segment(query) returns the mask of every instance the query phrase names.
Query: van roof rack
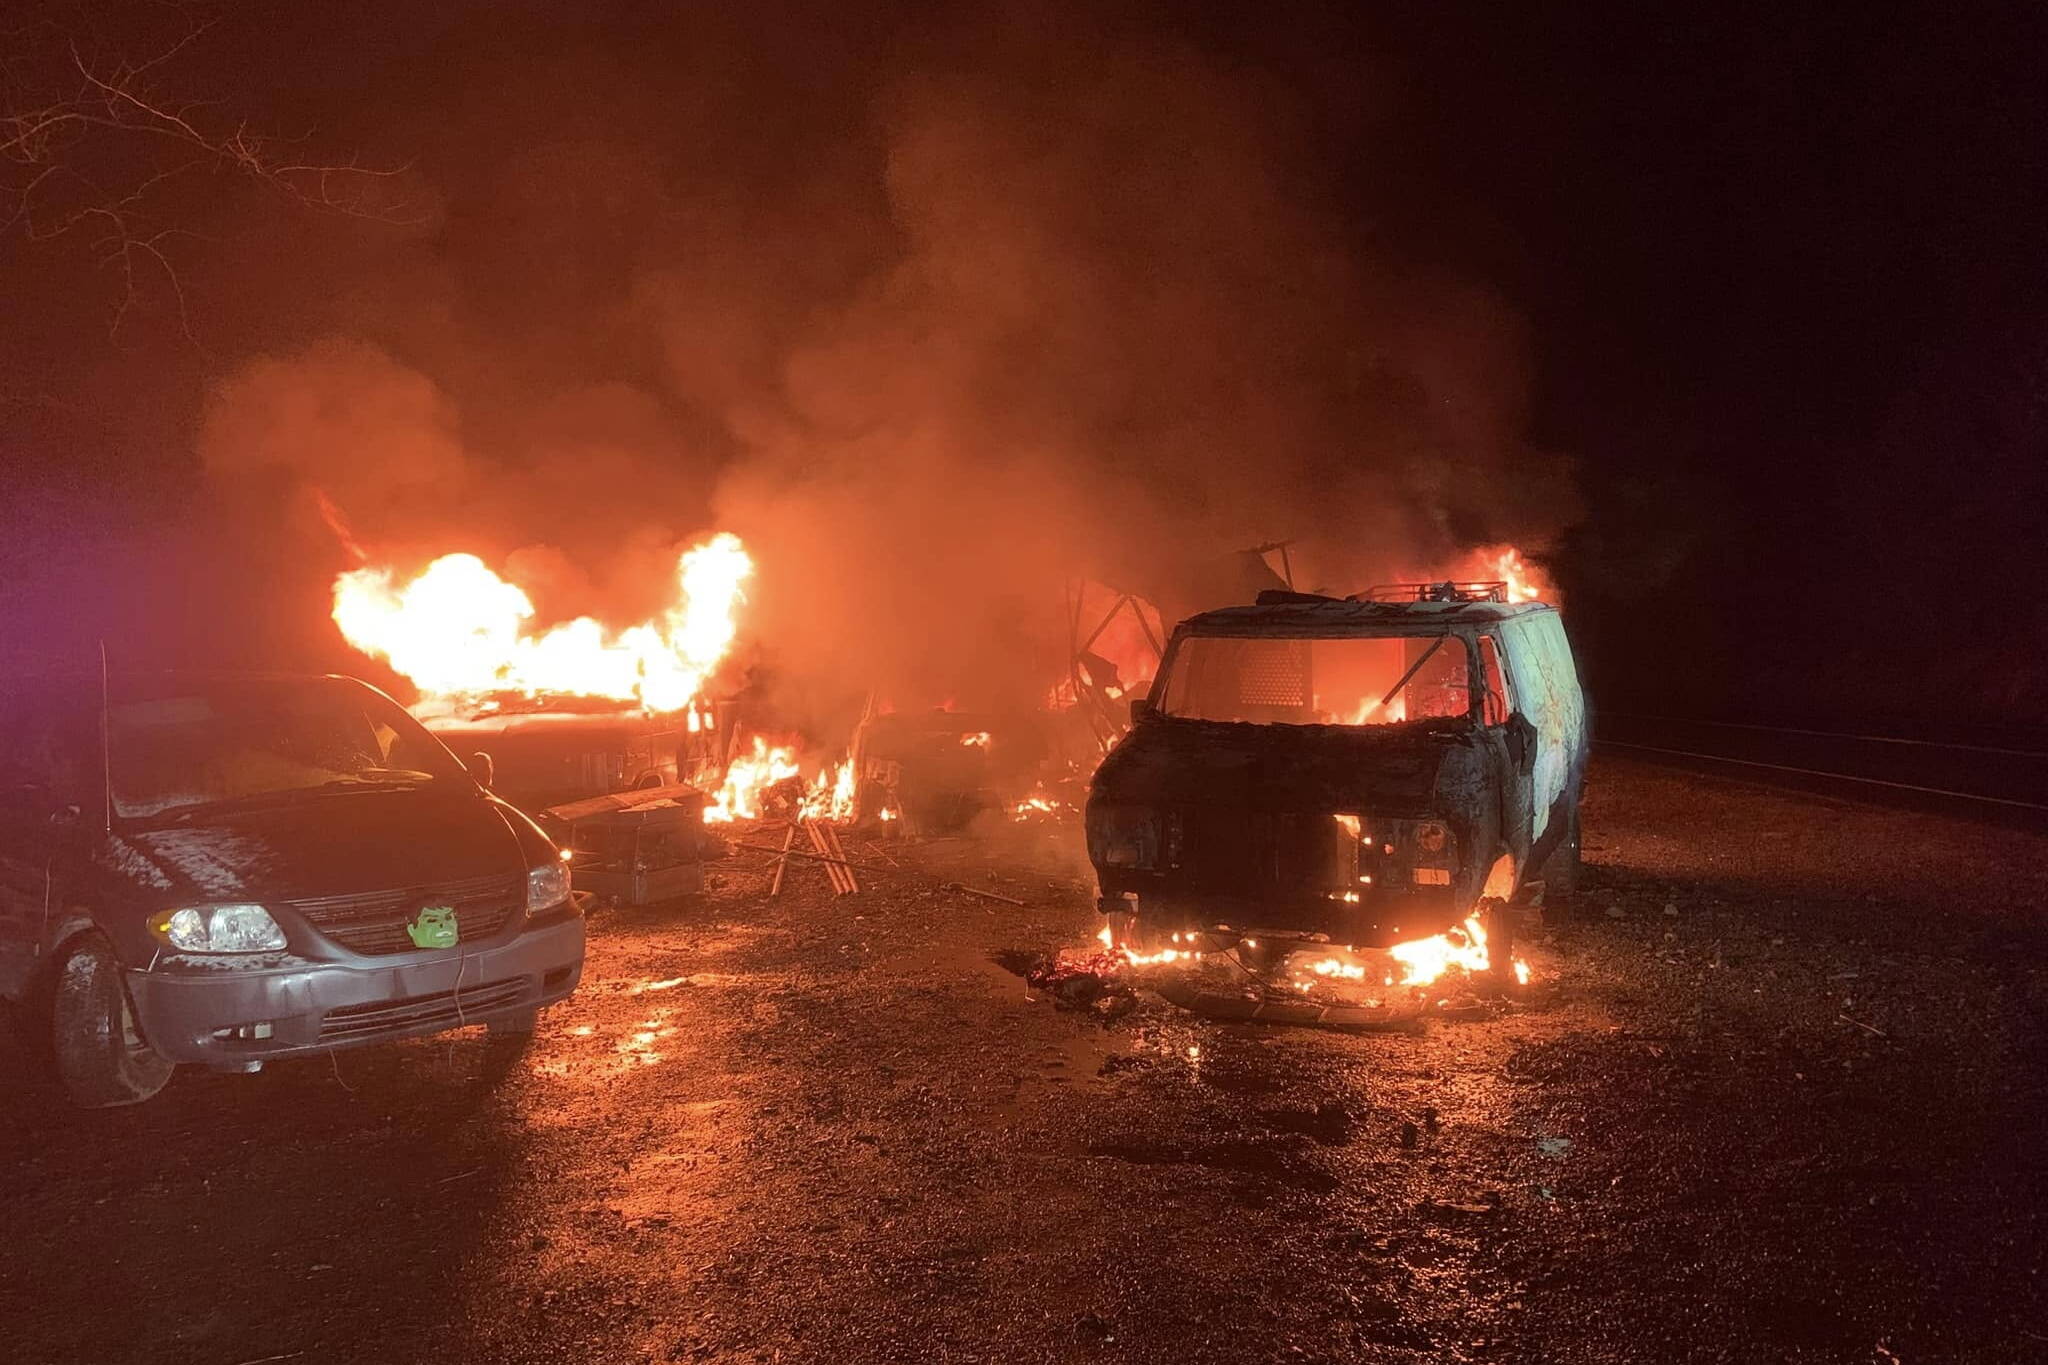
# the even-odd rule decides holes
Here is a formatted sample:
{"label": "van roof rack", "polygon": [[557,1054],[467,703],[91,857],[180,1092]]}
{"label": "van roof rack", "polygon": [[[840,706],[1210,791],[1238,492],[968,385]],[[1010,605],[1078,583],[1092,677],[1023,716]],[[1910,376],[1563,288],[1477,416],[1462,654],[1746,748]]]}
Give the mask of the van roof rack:
{"label": "van roof rack", "polygon": [[1508,584],[1501,580],[1489,581],[1447,581],[1374,585],[1362,594],[1356,595],[1350,600],[1394,603],[1403,602],[1437,602],[1454,603],[1491,602],[1507,603],[1508,599]]}

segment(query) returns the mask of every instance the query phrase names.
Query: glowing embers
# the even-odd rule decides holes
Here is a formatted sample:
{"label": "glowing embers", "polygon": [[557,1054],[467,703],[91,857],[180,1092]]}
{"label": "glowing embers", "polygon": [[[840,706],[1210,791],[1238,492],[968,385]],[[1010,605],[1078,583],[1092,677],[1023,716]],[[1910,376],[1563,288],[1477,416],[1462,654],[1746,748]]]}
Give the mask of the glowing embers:
{"label": "glowing embers", "polygon": [[1074,806],[1047,791],[1043,782],[1035,783],[1029,795],[1010,803],[1009,810],[1012,819],[1016,821],[1055,820],[1078,814]]}
{"label": "glowing embers", "polygon": [[[753,573],[753,561],[736,536],[722,532],[679,556],[675,603],[658,618],[615,631],[586,616],[536,633],[531,627],[535,609],[525,590],[503,579],[473,554],[443,555],[405,583],[388,567],[367,566],[339,575],[334,584],[333,618],[350,645],[386,661],[418,687],[427,703],[480,698],[496,693],[588,696],[638,702],[653,711],[673,711],[687,708],[733,645],[743,584]],[[701,729],[706,721],[693,710],[691,729]]]}
{"label": "glowing embers", "polygon": [[[1351,947],[1306,941],[1294,952],[1274,943],[1261,955],[1258,938],[1238,938],[1227,931],[1172,932],[1164,943],[1118,944],[1108,924],[1098,933],[1099,956],[1127,969],[1174,967],[1186,969],[1228,967],[1247,980],[1301,995],[1336,989],[1349,996],[1364,992],[1373,1006],[1397,997],[1415,998],[1428,988],[1483,979],[1495,968],[1486,930],[1479,913],[1441,933],[1398,943],[1384,949]],[[1527,985],[1533,976],[1527,963],[1518,958],[1511,960],[1512,975],[1517,985]]]}
{"label": "glowing embers", "polygon": [[1204,958],[1201,936],[1193,933],[1184,934],[1176,931],[1171,934],[1171,946],[1161,947],[1148,952],[1126,945],[1117,945],[1111,928],[1106,924],[1096,937],[1106,953],[1124,966],[1139,967],[1200,963]]}

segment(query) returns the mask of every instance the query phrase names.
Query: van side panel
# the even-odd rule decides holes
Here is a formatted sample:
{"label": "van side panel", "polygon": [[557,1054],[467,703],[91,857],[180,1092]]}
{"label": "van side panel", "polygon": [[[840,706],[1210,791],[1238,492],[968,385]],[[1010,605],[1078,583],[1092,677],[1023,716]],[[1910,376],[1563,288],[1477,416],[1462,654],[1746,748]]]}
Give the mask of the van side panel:
{"label": "van side panel", "polygon": [[1564,814],[1565,802],[1576,799],[1587,741],[1585,708],[1573,660],[1560,620],[1552,611],[1508,621],[1502,633],[1517,691],[1517,706],[1536,729],[1536,752],[1533,766],[1531,843],[1542,840],[1554,815]]}

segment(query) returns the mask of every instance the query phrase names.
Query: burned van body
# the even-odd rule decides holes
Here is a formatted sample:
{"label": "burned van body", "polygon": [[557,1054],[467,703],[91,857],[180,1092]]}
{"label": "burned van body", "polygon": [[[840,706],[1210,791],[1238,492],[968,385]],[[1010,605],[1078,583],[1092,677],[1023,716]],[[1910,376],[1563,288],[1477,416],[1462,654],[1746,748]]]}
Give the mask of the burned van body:
{"label": "burned van body", "polygon": [[711,709],[653,713],[630,703],[583,697],[556,697],[538,700],[507,696],[423,720],[427,728],[459,755],[488,754],[491,763],[491,790],[521,809],[536,815],[550,807],[619,792],[700,781],[722,769],[721,732],[715,726]]}
{"label": "burned van body", "polygon": [[1176,627],[1149,698],[1134,704],[1135,726],[1096,771],[1087,812],[1087,838],[1104,910],[1118,935],[1141,946],[1170,930],[1328,936],[1333,942],[1378,947],[1442,931],[1469,915],[1484,895],[1507,901],[1541,883],[1567,894],[1578,859],[1578,807],[1587,743],[1586,711],[1568,640],[1553,606],[1510,602],[1499,584],[1430,584],[1342,599],[1268,591],[1253,605],[1205,612]]}

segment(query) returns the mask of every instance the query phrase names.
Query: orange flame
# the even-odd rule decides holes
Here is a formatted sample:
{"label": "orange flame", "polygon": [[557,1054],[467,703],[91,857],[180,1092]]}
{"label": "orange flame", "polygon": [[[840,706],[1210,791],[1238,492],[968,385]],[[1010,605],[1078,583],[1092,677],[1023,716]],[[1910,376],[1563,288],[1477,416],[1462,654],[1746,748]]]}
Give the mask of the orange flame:
{"label": "orange flame", "polygon": [[1477,915],[1467,917],[1463,924],[1441,934],[1393,945],[1387,953],[1404,968],[1399,985],[1416,986],[1432,984],[1454,968],[1470,973],[1484,973],[1490,966],[1486,934]]}
{"label": "orange flame", "polygon": [[390,567],[367,566],[339,575],[334,586],[333,618],[350,645],[388,662],[432,700],[474,698],[496,692],[579,695],[638,701],[652,711],[674,711],[689,705],[730,649],[737,632],[736,608],[744,599],[742,585],[753,573],[753,562],[737,537],[723,532],[680,555],[677,603],[660,618],[615,632],[586,616],[535,634],[529,628],[535,610],[525,591],[501,578],[473,554],[445,554],[408,582],[399,583]]}
{"label": "orange flame", "polygon": [[[1452,972],[1481,974],[1491,966],[1486,933],[1476,914],[1444,933],[1397,944],[1383,951],[1333,948],[1312,960],[1306,952],[1292,957],[1285,967],[1293,990],[1308,994],[1321,982],[1337,985],[1368,984],[1390,988],[1431,986]],[[1107,923],[1096,936],[1104,951],[1129,968],[1199,963],[1204,960],[1201,935],[1172,933],[1171,944],[1147,953],[1117,941]],[[1510,964],[1517,983],[1526,986],[1533,976],[1528,962],[1514,957]]]}
{"label": "orange flame", "polygon": [[1557,595],[1553,587],[1542,572],[1528,562],[1517,548],[1511,545],[1496,545],[1474,550],[1468,563],[1474,566],[1466,571],[1481,580],[1506,582],[1508,602],[1517,603],[1542,600],[1555,603]]}
{"label": "orange flame", "polygon": [[[705,823],[727,823],[743,819],[761,819],[768,811],[767,794],[772,787],[803,776],[796,745],[772,745],[759,734],[751,739],[751,749],[733,759],[713,800],[704,811]],[[798,819],[843,822],[852,819],[854,807],[854,769],[850,758],[820,771],[805,787],[796,808]]]}
{"label": "orange flame", "polygon": [[802,775],[793,748],[788,746],[772,746],[760,735],[752,737],[751,751],[736,756],[728,766],[725,776],[713,802],[703,811],[706,823],[724,823],[739,819],[760,819],[763,813],[765,795],[771,787]]}

